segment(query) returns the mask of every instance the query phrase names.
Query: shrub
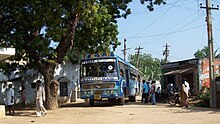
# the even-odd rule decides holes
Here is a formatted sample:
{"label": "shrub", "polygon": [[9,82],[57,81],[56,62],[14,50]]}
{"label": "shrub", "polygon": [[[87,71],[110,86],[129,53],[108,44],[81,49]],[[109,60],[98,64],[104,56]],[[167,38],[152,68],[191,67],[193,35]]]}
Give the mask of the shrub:
{"label": "shrub", "polygon": [[196,104],[196,106],[201,107],[210,107],[210,90],[208,88],[204,88],[204,90],[200,95],[199,94],[197,98],[200,100],[202,100]]}

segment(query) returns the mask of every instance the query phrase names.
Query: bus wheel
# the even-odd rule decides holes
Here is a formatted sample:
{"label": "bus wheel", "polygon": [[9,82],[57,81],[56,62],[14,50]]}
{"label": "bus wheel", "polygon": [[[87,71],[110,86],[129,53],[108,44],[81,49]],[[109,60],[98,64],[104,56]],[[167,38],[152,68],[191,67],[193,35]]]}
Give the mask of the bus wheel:
{"label": "bus wheel", "polygon": [[136,96],[133,97],[133,102],[136,102]]}
{"label": "bus wheel", "polygon": [[136,96],[129,96],[129,102],[136,102]]}
{"label": "bus wheel", "polygon": [[91,99],[89,100],[90,106],[94,106],[94,99]]}
{"label": "bus wheel", "polygon": [[108,99],[109,103],[111,103],[112,104],[116,102],[116,99],[114,98],[110,98]]}
{"label": "bus wheel", "polygon": [[124,105],[125,103],[125,101],[124,95],[123,93],[122,98],[117,99],[119,100],[119,105]]}

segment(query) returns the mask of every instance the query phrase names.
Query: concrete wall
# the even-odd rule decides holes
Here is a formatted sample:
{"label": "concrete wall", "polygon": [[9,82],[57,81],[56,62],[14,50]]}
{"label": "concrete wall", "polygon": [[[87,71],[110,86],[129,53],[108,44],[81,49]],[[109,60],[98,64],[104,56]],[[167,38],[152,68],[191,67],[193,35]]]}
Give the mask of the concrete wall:
{"label": "concrete wall", "polygon": [[0,105],[0,117],[4,117],[5,115],[5,106],[4,105]]}
{"label": "concrete wall", "polygon": [[[54,76],[56,80],[61,81],[65,80],[64,79],[68,81],[68,96],[62,97],[59,96],[59,94],[58,94],[59,98],[58,99],[60,103],[73,102],[75,102],[77,98],[77,91],[79,84],[79,65],[74,65],[70,63],[64,63],[62,64],[61,64],[56,67]],[[13,83],[13,87],[15,91],[15,104],[20,104],[21,101],[21,97],[19,93],[19,89],[20,91],[23,84],[24,85],[27,99],[26,104],[34,104],[35,98],[35,88],[30,87],[35,83],[35,82],[38,78],[39,79],[43,80],[43,76],[36,71],[34,70],[28,70],[22,77],[16,78],[11,81]],[[0,81],[3,81],[0,84],[0,104],[5,104],[5,94],[8,87],[7,82],[0,79]],[[0,77],[4,77],[5,76],[0,76]],[[57,88],[60,89],[60,88],[61,87]],[[57,92],[60,93],[59,91]]]}

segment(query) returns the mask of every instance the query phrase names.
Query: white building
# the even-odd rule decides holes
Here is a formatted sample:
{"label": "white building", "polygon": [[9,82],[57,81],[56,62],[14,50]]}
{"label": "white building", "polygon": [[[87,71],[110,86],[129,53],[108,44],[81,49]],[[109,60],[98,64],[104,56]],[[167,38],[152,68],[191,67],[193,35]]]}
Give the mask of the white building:
{"label": "white building", "polygon": [[[15,104],[19,104],[21,100],[21,97],[19,93],[19,90],[21,90],[22,86],[25,86],[25,90],[27,99],[26,104],[34,104],[35,89],[36,85],[35,81],[39,79],[43,81],[43,76],[37,72],[38,71],[31,69],[33,70],[28,70],[22,75],[16,71],[13,72],[9,78],[7,78],[4,74],[0,72],[0,104],[4,104],[5,92],[8,84],[7,82],[9,81],[13,83],[13,87],[15,91]],[[75,102],[78,97],[79,87],[79,65],[73,65],[72,63],[68,62],[62,62],[64,63],[58,65],[55,70],[54,76],[57,81],[59,82],[59,86],[58,97],[59,95],[58,101],[59,103],[74,102]]]}
{"label": "white building", "polygon": [[[13,55],[15,55],[15,48],[4,48],[0,47],[0,61],[2,61]],[[0,117],[3,116],[5,116],[5,106],[4,105],[0,105]],[[2,89],[2,85],[0,85],[1,86],[0,89],[0,97],[1,97],[3,93],[1,89]],[[3,80],[5,80],[5,76],[4,76],[0,74],[0,78]]]}

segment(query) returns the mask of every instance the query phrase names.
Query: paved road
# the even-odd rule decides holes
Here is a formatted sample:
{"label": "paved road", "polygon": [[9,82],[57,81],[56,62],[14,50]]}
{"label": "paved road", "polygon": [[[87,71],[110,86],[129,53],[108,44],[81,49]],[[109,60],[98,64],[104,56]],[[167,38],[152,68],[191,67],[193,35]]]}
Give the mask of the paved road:
{"label": "paved road", "polygon": [[17,110],[15,116],[7,116],[3,118],[0,118],[0,124],[118,124],[176,124],[220,124],[220,110],[193,107],[185,109],[181,107],[174,107],[169,105],[165,103],[159,103],[156,105],[147,104],[143,104],[139,101],[135,103],[127,103],[123,106],[114,105],[107,103],[96,103],[96,107],[89,107],[87,103],[80,101],[73,104],[68,104],[64,106],[57,110],[48,111],[48,114],[44,117],[36,117],[34,109]]}

